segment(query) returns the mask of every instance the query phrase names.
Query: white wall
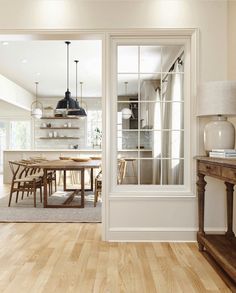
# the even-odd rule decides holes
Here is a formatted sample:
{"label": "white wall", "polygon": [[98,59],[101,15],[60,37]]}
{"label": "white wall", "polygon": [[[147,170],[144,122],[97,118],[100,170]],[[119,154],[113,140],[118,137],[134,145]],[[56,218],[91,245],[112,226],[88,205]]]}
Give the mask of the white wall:
{"label": "white wall", "polygon": [[[228,79],[236,81],[236,1],[232,0],[228,2]],[[235,227],[234,231],[236,231],[236,197],[235,191],[234,196],[234,214],[235,212],[234,219],[234,227]],[[236,119],[235,117],[230,119],[234,124],[235,128],[236,128]]]}
{"label": "white wall", "polygon": [[[30,110],[31,108],[31,104],[34,100],[35,99],[34,95],[33,95],[18,85],[2,75],[0,75],[0,100],[2,100],[26,110]],[[1,116],[1,111],[0,114]]]}
{"label": "white wall", "polygon": [[6,102],[2,100],[0,100],[0,119],[4,119],[6,118],[10,119],[19,118],[30,119],[30,111],[28,111],[19,107],[15,106],[12,104]]}
{"label": "white wall", "polygon": [[[200,49],[199,53],[200,81],[227,79],[227,1],[201,1],[197,0],[167,1],[81,1],[71,0],[63,1],[37,0],[33,1],[29,0],[0,0],[1,4],[0,19],[0,28],[5,29],[84,29],[139,28],[200,28]],[[197,206],[196,199],[171,198],[161,199],[153,198],[146,201],[144,193],[144,198],[128,200],[114,200],[109,203],[110,224],[108,222],[108,238],[113,239],[194,239],[197,226]],[[209,180],[206,203],[208,211],[206,215],[206,223],[208,227],[213,227],[217,230],[223,228],[225,224],[225,219],[223,198],[221,194],[224,190],[223,185],[214,180]]]}
{"label": "white wall", "polygon": [[236,33],[236,1],[232,0],[228,2],[228,78],[231,80],[236,80]]}

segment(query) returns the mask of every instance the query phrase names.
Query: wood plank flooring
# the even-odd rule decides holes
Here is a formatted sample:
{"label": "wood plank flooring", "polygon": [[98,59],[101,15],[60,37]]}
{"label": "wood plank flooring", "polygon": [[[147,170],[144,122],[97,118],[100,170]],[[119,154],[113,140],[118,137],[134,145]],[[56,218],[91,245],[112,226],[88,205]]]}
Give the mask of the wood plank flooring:
{"label": "wood plank flooring", "polygon": [[181,292],[189,293],[194,292],[231,292],[200,253],[195,243],[110,243],[101,241],[101,224],[41,224],[37,223],[15,224],[11,223],[7,224],[1,223],[0,228],[0,292],[28,293],[35,292],[51,293],[70,292],[76,293],[101,292],[122,292],[133,293],[172,292],[176,293]]}
{"label": "wood plank flooring", "polygon": [[[205,259],[199,252],[196,243],[110,243],[101,241],[101,224],[35,223],[0,223],[0,293],[65,293],[69,292],[76,293],[104,292],[109,293],[123,292],[132,293],[167,293],[171,292],[176,293],[207,292],[218,293],[231,292]],[[0,184],[0,196],[4,196],[8,192],[9,186]]]}

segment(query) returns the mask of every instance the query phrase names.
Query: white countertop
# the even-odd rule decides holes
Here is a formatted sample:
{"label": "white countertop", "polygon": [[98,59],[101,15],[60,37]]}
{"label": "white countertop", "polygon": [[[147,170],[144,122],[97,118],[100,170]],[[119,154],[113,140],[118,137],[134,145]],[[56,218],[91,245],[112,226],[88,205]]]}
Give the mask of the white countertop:
{"label": "white countertop", "polygon": [[4,152],[102,152],[102,150],[100,149],[27,149],[29,150],[23,149],[25,150],[20,149],[18,150],[4,150]]}

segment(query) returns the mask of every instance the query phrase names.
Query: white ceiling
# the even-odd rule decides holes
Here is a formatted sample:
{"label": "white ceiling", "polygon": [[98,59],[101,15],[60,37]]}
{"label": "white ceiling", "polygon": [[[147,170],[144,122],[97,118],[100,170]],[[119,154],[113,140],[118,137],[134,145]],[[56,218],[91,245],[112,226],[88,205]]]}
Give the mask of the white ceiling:
{"label": "white ceiling", "polygon": [[[62,98],[66,89],[66,46],[64,41],[47,41],[38,40],[36,41],[13,41],[4,46],[4,42],[0,43],[0,73],[34,94],[35,92],[35,81],[39,81],[38,93],[39,97],[51,97]],[[136,95],[138,91],[138,75],[133,73],[138,72],[139,66],[142,73],[141,80],[150,79],[161,79],[159,71],[168,71],[181,50],[181,46],[167,46],[163,47],[157,46],[147,46],[138,48],[138,46],[127,46],[118,48],[118,57],[119,61],[118,68],[118,86],[118,95],[125,95],[125,89],[124,82],[129,81],[127,94]],[[73,40],[70,46],[70,90],[74,98],[75,94],[75,87],[76,83],[75,74],[75,59],[79,59],[78,68],[78,95],[80,98],[80,87],[79,82],[83,81],[83,97],[101,97],[102,93],[102,43],[98,40]],[[140,62],[138,57],[140,51]]]}
{"label": "white ceiling", "polygon": [[[0,73],[18,84],[30,92],[35,93],[35,81],[39,81],[38,93],[40,97],[53,97],[62,98],[66,89],[66,44],[62,41],[16,41],[10,42],[6,45],[0,44]],[[101,41],[97,40],[77,40],[71,42],[70,49],[70,90],[73,96],[75,96],[75,86],[76,82],[75,75],[75,59],[79,59],[78,68],[78,95],[80,96],[79,82],[83,81],[83,96],[90,97],[101,97],[101,69],[102,55]],[[26,63],[22,63],[23,60],[27,60]]]}

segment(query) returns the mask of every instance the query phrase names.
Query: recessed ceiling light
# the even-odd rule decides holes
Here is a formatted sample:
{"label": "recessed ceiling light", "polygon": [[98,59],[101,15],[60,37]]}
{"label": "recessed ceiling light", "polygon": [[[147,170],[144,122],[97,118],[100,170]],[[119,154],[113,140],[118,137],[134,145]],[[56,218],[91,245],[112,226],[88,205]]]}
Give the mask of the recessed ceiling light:
{"label": "recessed ceiling light", "polygon": [[25,64],[26,63],[28,62],[27,59],[22,59],[21,62]]}
{"label": "recessed ceiling light", "polygon": [[2,44],[3,45],[5,46],[9,44],[7,41],[3,41]]}
{"label": "recessed ceiling light", "polygon": [[36,75],[39,76],[40,76],[40,72],[37,72]]}

